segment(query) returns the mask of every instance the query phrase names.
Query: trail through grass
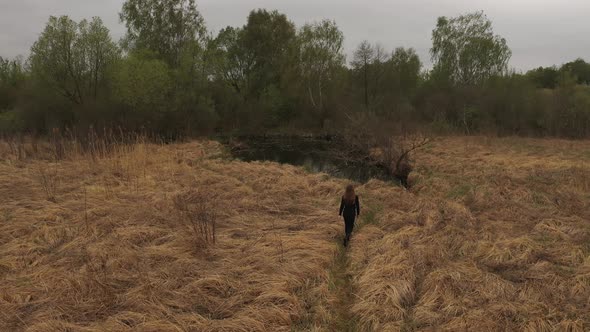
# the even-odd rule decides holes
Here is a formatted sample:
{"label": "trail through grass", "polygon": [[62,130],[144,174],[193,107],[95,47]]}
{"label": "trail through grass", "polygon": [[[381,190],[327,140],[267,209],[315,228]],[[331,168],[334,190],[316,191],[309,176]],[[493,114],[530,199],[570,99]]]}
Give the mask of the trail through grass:
{"label": "trail through grass", "polygon": [[350,259],[348,255],[348,249],[355,245],[354,234],[360,232],[364,225],[376,223],[376,218],[379,208],[369,207],[363,211],[361,218],[357,220],[351,241],[347,247],[344,247],[341,241],[343,239],[339,237],[339,248],[330,273],[330,288],[337,299],[332,307],[334,320],[330,327],[331,331],[353,332],[359,330],[355,316],[351,312],[351,307],[355,301],[353,281],[353,272],[350,265]]}
{"label": "trail through grass", "polygon": [[332,309],[334,313],[334,321],[331,327],[331,331],[338,331],[349,332],[356,331],[356,324],[354,318],[350,312],[350,307],[354,301],[353,295],[352,278],[349,267],[349,259],[347,255],[347,248],[339,244],[340,247],[332,268],[331,273],[330,287],[335,294],[337,299]]}

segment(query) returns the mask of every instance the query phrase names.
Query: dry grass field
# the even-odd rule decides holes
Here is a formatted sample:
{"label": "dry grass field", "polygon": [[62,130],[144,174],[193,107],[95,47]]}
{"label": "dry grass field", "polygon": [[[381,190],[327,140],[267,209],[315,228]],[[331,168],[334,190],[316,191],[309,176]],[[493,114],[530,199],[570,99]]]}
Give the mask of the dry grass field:
{"label": "dry grass field", "polygon": [[380,212],[374,224],[365,227],[357,236],[351,253],[357,300],[351,308],[358,320],[360,330],[397,331],[590,331],[590,142],[575,142],[552,140],[468,138],[439,139],[416,156],[417,170],[411,195],[386,188],[376,182],[365,186],[366,198],[378,204]]}
{"label": "dry grass field", "polygon": [[[202,142],[166,145],[138,144],[91,156],[72,151],[56,163],[48,146],[26,147],[19,156],[5,143],[0,143],[0,331],[589,331],[590,323],[590,142],[528,139],[439,138],[417,154],[411,191],[375,180],[358,187],[364,212],[348,250],[341,249],[342,222],[337,215],[338,201],[346,181],[321,174],[312,174],[299,167],[265,162],[248,163],[227,159],[218,143]],[[215,220],[215,239],[201,237],[197,220]]]}
{"label": "dry grass field", "polygon": [[[338,193],[344,182],[331,180],[322,175],[310,175],[295,167],[260,163],[230,162],[217,158],[221,148],[216,143],[192,143],[166,146],[140,144],[97,159],[77,155],[57,163],[42,159],[14,160],[4,153],[0,167],[0,195],[2,199],[0,231],[0,331],[290,331],[292,326],[304,330],[331,324],[329,270],[338,248],[335,239],[340,229],[335,213]],[[197,240],[190,224],[176,209],[174,198],[189,194],[205,201],[217,219],[216,243],[205,246]]]}

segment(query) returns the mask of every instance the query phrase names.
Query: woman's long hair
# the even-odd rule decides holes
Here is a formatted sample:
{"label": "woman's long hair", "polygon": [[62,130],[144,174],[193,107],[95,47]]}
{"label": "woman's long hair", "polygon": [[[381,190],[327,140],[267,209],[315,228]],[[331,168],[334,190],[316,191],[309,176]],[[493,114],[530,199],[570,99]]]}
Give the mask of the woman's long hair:
{"label": "woman's long hair", "polygon": [[343,196],[345,201],[349,204],[353,204],[355,202],[356,198],[355,190],[354,189],[353,185],[348,185],[346,188],[344,196]]}

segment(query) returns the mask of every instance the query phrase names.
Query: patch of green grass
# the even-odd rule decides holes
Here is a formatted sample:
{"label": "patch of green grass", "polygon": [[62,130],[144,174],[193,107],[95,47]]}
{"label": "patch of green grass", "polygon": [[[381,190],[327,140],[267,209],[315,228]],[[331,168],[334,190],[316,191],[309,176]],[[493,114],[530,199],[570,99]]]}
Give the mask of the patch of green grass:
{"label": "patch of green grass", "polygon": [[[338,299],[337,303],[333,306],[333,320],[330,325],[332,331],[354,332],[359,330],[358,321],[350,312],[350,306],[354,302],[352,274],[349,270],[350,266],[349,258],[347,254],[348,247],[342,246],[340,237],[337,244],[338,246],[332,267],[329,272],[328,289],[335,294]],[[382,209],[382,206],[378,204],[373,204],[365,206],[361,210],[361,216],[355,229],[356,233],[365,225],[374,224],[378,224],[378,216]],[[351,244],[354,245],[354,232],[353,239]]]}
{"label": "patch of green grass", "polygon": [[556,184],[556,180],[555,175],[550,173],[540,174],[534,172],[530,173],[526,176],[526,181],[532,183],[537,184],[550,185],[554,185]]}
{"label": "patch of green grass", "polygon": [[[590,254],[590,235],[588,235],[586,236],[586,240],[582,245],[582,250],[586,255]],[[586,234],[590,234],[590,225],[588,224],[584,224],[582,227],[586,230]]]}
{"label": "patch of green grass", "polygon": [[580,159],[589,159],[590,161],[590,150],[585,150],[580,153]]}
{"label": "patch of green grass", "polygon": [[426,178],[430,178],[434,176],[435,175],[435,171],[432,168],[423,166],[417,169],[417,172]]}
{"label": "patch of green grass", "polygon": [[517,138],[507,138],[506,141],[507,145],[509,145],[511,150],[520,154],[526,153],[530,155],[536,155],[544,152],[545,148],[544,146],[536,144]]}
{"label": "patch of green grass", "polygon": [[428,144],[422,147],[421,150],[423,152],[429,154],[427,153],[432,153],[433,151],[433,147],[432,143],[428,143]]}
{"label": "patch of green grass", "polygon": [[568,266],[555,264],[555,269],[558,274],[566,278],[570,278],[576,275],[576,269],[572,267]]}
{"label": "patch of green grass", "polygon": [[401,327],[401,332],[410,332],[418,330],[419,324],[411,318],[407,318]]}
{"label": "patch of green grass", "polygon": [[333,266],[329,273],[328,288],[332,291],[341,289],[345,285],[347,281],[350,281],[343,278],[346,269],[348,265],[348,258],[346,254],[347,248],[343,246],[339,238],[337,245],[337,251]]}
{"label": "patch of green grass", "polygon": [[237,158],[236,158],[232,155],[231,150],[227,145],[223,144],[221,144],[219,149],[214,153],[212,153],[208,151],[206,151],[206,159],[212,159],[210,160],[219,159],[225,161],[233,161],[239,159]]}
{"label": "patch of green grass", "polygon": [[456,199],[461,198],[465,196],[474,188],[472,184],[468,183],[463,183],[454,187],[447,193],[446,197],[449,199]]}
{"label": "patch of green grass", "polygon": [[3,217],[3,221],[8,222],[12,220],[12,213],[7,209],[3,209],[1,213],[2,217]]}
{"label": "patch of green grass", "polygon": [[313,166],[311,164],[307,163],[304,163],[302,167],[305,172],[308,173],[314,173]]}
{"label": "patch of green grass", "polygon": [[533,237],[533,240],[545,246],[553,244],[555,241],[554,237],[550,236],[550,235],[545,233],[541,233],[536,236]]}
{"label": "patch of green grass", "polygon": [[377,209],[373,208],[372,208],[367,209],[363,214],[363,219],[362,217],[363,223],[364,224],[366,225],[371,224],[376,224],[378,223],[377,216],[378,212]]}
{"label": "patch of green grass", "polygon": [[359,229],[363,226],[373,224],[378,224],[378,216],[383,209],[382,205],[378,203],[374,203],[375,201],[370,198],[366,200],[373,203],[363,206],[363,202],[361,202],[361,214],[359,222],[357,220],[357,225]]}
{"label": "patch of green grass", "polygon": [[333,320],[331,323],[331,330],[349,332],[358,331],[356,319],[350,314],[349,307],[353,303],[352,282],[352,275],[349,270],[350,268],[349,259],[347,253],[347,248],[342,246],[341,242],[339,241],[336,255],[332,267],[329,272],[328,288],[330,292],[334,293],[338,300],[332,308],[333,312]]}
{"label": "patch of green grass", "polygon": [[535,205],[538,206],[545,206],[547,201],[547,200],[546,196],[542,193],[538,192],[533,192],[532,194],[532,198]]}

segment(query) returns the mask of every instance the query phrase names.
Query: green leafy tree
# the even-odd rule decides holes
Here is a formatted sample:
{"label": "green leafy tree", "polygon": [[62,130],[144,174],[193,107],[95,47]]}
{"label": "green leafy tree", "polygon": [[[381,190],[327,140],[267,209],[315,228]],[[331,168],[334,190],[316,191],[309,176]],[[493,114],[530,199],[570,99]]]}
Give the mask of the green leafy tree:
{"label": "green leafy tree", "polygon": [[296,33],[294,24],[288,20],[286,16],[276,11],[256,10],[250,13],[247,24],[243,29],[243,33],[239,34],[240,40],[241,48],[245,53],[245,61],[252,61],[252,68],[250,90],[254,95],[258,95],[265,89],[271,85],[281,87],[290,70],[295,67]]}
{"label": "green leafy tree", "polygon": [[178,131],[184,130],[186,134],[198,132],[206,132],[214,128],[217,119],[217,115],[211,98],[210,77],[213,74],[211,54],[200,43],[194,42],[191,46],[185,48],[179,67],[172,71],[172,76],[174,85],[173,90],[173,99],[171,105],[175,112],[168,131],[172,132],[176,129]]}
{"label": "green leafy tree", "polygon": [[244,30],[240,28],[226,27],[220,31],[216,37],[209,42],[207,50],[207,57],[212,70],[211,81],[209,85],[209,90],[215,103],[215,108],[220,117],[220,124],[225,128],[236,129],[243,126],[247,121],[247,113],[249,113],[249,106],[247,103],[247,98],[249,94],[251,78],[253,70],[254,60],[252,54],[244,47],[242,35]]}
{"label": "green leafy tree", "polygon": [[220,31],[216,38],[210,44],[209,50],[212,62],[213,70],[215,77],[233,88],[239,94],[245,93],[248,89],[255,62],[253,54],[249,49],[244,46],[243,38],[244,30],[240,28],[226,27]]}
{"label": "green leafy tree", "polygon": [[79,46],[82,50],[80,51],[82,64],[80,65],[84,70],[83,81],[88,82],[86,90],[95,100],[98,96],[98,91],[102,84],[105,84],[107,79],[107,70],[120,58],[120,51],[116,45],[111,39],[109,30],[103,24],[101,18],[95,17],[89,22],[82,20],[79,24]]}
{"label": "green leafy tree", "polygon": [[112,73],[112,80],[114,95],[115,99],[124,106],[131,115],[130,117],[136,121],[152,121],[152,126],[155,127],[155,122],[162,118],[163,114],[169,111],[170,95],[173,83],[168,65],[163,61],[155,59],[146,59],[145,57],[131,56],[121,62]]}
{"label": "green leafy tree", "polygon": [[295,99],[294,93],[297,82],[296,76],[297,68],[297,43],[295,25],[284,15],[276,11],[256,10],[249,14],[247,24],[241,29],[225,29],[216,39],[220,52],[223,57],[221,61],[217,62],[217,76],[233,87],[240,95],[244,102],[243,108],[249,111],[248,122],[254,126],[264,125],[269,126],[276,126],[281,123],[285,123],[294,115]]}
{"label": "green leafy tree", "polygon": [[52,89],[58,92],[76,104],[83,104],[88,97],[97,98],[98,90],[106,84],[106,73],[108,69],[118,58],[120,53],[116,45],[112,40],[107,29],[99,18],[93,18],[90,22],[83,20],[78,24],[67,16],[57,17],[52,16],[42,34],[32,47],[29,61],[33,76]]}
{"label": "green leafy tree", "polygon": [[576,138],[587,137],[590,132],[590,88],[586,86],[578,84],[578,77],[568,70],[562,70],[560,73],[557,87],[554,92],[555,100],[555,108],[553,112],[552,124],[554,127],[554,134],[561,136]]}
{"label": "green leafy tree", "polygon": [[418,87],[420,79],[420,73],[422,65],[419,57],[413,48],[406,49],[401,47],[395,49],[390,60],[389,61],[390,67],[394,75],[395,80],[394,85],[401,95],[411,97],[415,92]]}
{"label": "green leafy tree", "polygon": [[15,107],[24,85],[26,78],[26,74],[22,59],[23,58],[18,57],[15,59],[11,60],[0,57],[0,135],[17,132],[23,128],[22,118]]}
{"label": "green leafy tree", "polygon": [[586,62],[583,59],[579,58],[574,61],[564,64],[560,69],[561,72],[570,72],[576,79],[576,83],[581,84],[590,85],[590,64]]}
{"label": "green leafy tree", "polygon": [[396,48],[387,61],[382,64],[378,64],[377,68],[383,73],[381,78],[375,82],[377,94],[375,100],[376,111],[388,116],[394,116],[393,120],[399,123],[409,122],[414,113],[413,101],[418,89],[421,78],[420,72],[421,68],[421,63],[419,58],[413,49]]}
{"label": "green leafy tree", "polygon": [[37,78],[58,91],[73,102],[78,103],[82,103],[82,94],[81,90],[82,86],[82,70],[79,66],[82,62],[80,59],[80,53],[77,49],[78,30],[77,23],[66,16],[58,17],[51,16],[45,29],[39,38],[32,47],[29,61],[31,65],[31,69],[36,78]]}
{"label": "green leafy tree", "polygon": [[526,73],[526,76],[536,87],[541,88],[553,89],[556,87],[559,76],[559,71],[554,67],[540,67],[535,69],[531,70]]}
{"label": "green leafy tree", "polygon": [[198,10],[194,0],[126,0],[120,14],[120,19],[125,25],[128,31],[122,43],[127,50],[133,51],[140,50],[149,50],[156,53],[159,59],[163,60],[172,68],[177,68],[186,49],[193,47],[195,43],[203,44],[206,38],[206,29],[204,20]]}
{"label": "green leafy tree", "polygon": [[[142,65],[135,70],[142,72],[145,65],[159,59],[157,82],[151,83],[143,82],[148,89],[162,84],[167,97],[166,112],[162,113],[163,104],[159,101],[163,94],[156,94],[153,100],[146,99],[147,96],[138,96],[137,100],[142,102],[131,107],[138,107],[148,113],[153,106],[152,114],[165,115],[165,120],[160,120],[161,128],[169,132],[176,130],[186,132],[203,128],[205,123],[210,126],[214,126],[214,111],[210,97],[211,92],[208,88],[208,81],[213,72],[213,53],[208,50],[209,40],[204,20],[198,10],[194,0],[126,0],[119,17],[127,28],[127,33],[123,40],[123,45],[134,57],[134,61]],[[167,64],[167,69],[160,68],[162,63]]]}
{"label": "green leafy tree", "polygon": [[21,57],[11,60],[0,57],[0,112],[11,108],[15,105],[20,88],[21,89],[26,77],[26,75],[22,59]]}
{"label": "green leafy tree", "polygon": [[339,72],[345,64],[345,55],[342,53],[344,37],[334,21],[325,20],[318,23],[304,25],[299,34],[300,60],[299,62],[301,75],[303,77],[305,88],[309,96],[308,100],[319,116],[322,128],[326,117],[326,108],[325,101],[327,92],[338,77]]}
{"label": "green leafy tree", "polygon": [[433,74],[436,78],[446,80],[453,84],[472,85],[481,83],[490,77],[504,73],[507,69],[508,62],[511,56],[511,52],[506,43],[505,39],[498,35],[494,35],[491,22],[481,11],[464,15],[454,18],[440,17],[432,34],[433,45],[430,51],[434,65]]}

